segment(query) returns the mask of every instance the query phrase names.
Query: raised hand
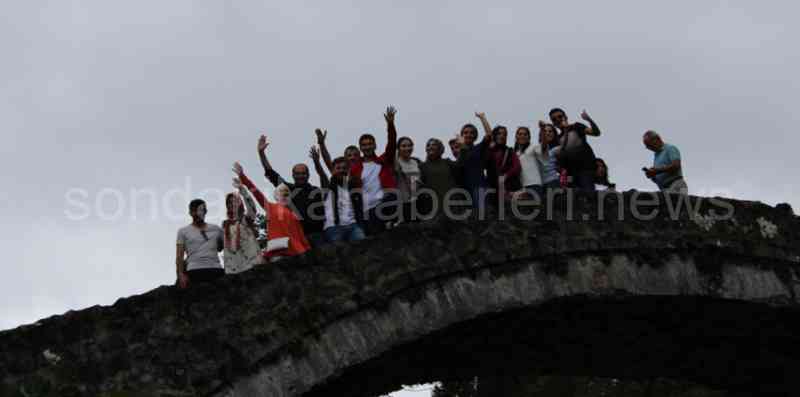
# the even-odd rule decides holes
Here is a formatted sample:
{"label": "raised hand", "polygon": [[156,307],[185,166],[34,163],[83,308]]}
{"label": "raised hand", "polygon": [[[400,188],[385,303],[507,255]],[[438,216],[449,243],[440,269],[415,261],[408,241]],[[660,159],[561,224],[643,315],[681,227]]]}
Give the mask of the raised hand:
{"label": "raised hand", "polygon": [[322,130],[318,128],[315,131],[315,132],[317,139],[318,144],[323,145],[327,136],[327,130]]}
{"label": "raised hand", "polygon": [[320,160],[320,155],[319,151],[316,146],[311,146],[310,150],[309,151],[309,157],[317,164]]}
{"label": "raised hand", "polygon": [[592,119],[589,115],[585,109],[581,112],[581,114],[580,115],[582,119],[588,122],[590,122]]}
{"label": "raised hand", "polygon": [[385,119],[387,123],[394,123],[395,116],[397,112],[396,108],[392,106],[388,106],[390,107],[387,107],[386,112],[384,115]]}
{"label": "raised hand", "polygon": [[539,120],[538,123],[539,128],[541,129],[545,128],[545,127],[547,123],[541,120]]}
{"label": "raised hand", "polygon": [[266,150],[269,145],[269,141],[268,143],[267,138],[265,135],[261,135],[258,141],[257,147],[259,152],[264,152],[262,151]]}
{"label": "raised hand", "polygon": [[236,177],[232,179],[232,185],[235,190],[240,190],[242,186],[241,180],[237,177]]}
{"label": "raised hand", "polygon": [[244,174],[243,169],[240,163],[239,162],[235,162],[233,166],[233,171],[236,175],[241,176]]}
{"label": "raised hand", "polygon": [[486,114],[483,112],[476,112],[475,115],[478,118],[482,120],[486,117]]}

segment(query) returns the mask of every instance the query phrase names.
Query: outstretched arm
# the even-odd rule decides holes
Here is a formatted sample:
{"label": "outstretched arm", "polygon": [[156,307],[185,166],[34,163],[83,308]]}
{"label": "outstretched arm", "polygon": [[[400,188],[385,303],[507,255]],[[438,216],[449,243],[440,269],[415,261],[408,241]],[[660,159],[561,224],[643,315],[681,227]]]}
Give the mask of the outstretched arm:
{"label": "outstretched arm", "polygon": [[259,155],[260,160],[266,176],[270,182],[276,187],[282,183],[285,183],[284,179],[273,169],[266,156],[265,152],[270,143],[267,141],[267,137],[265,135],[261,135],[257,144],[257,148]]}
{"label": "outstretched arm", "polygon": [[315,169],[319,176],[320,180],[320,184],[322,188],[329,188],[329,180],[321,163],[320,158],[320,154],[316,147],[312,146],[310,150],[309,154],[314,163]]}
{"label": "outstretched arm", "polygon": [[246,210],[245,217],[255,221],[257,215],[257,211],[255,203],[249,191],[241,182],[238,178],[233,178],[233,187],[238,190],[245,203]]}
{"label": "outstretched arm", "polygon": [[477,112],[476,111],[475,116],[479,118],[486,135],[484,139],[491,136],[492,132],[492,127],[487,118],[485,113],[481,112]]}
{"label": "outstretched arm", "polygon": [[394,160],[396,156],[397,142],[397,132],[395,124],[395,117],[397,110],[393,106],[389,106],[384,115],[387,125],[387,137],[388,141],[386,146],[386,150],[384,154],[384,161],[390,164],[394,164]]}
{"label": "outstretched arm", "polygon": [[268,214],[268,202],[266,198],[249,178],[244,174],[243,169],[240,164],[236,162],[233,167],[233,171],[238,177],[242,184],[249,190],[256,200],[261,206]]}
{"label": "outstretched arm", "polygon": [[595,122],[589,115],[586,111],[587,110],[583,110],[581,114],[581,118],[588,122],[591,126],[584,132],[588,135],[595,136],[600,136],[601,134],[600,128],[599,128]]}
{"label": "outstretched arm", "polygon": [[322,158],[329,172],[333,173],[333,163],[325,141],[327,136],[327,130],[316,129],[315,133],[317,137],[317,141]]}

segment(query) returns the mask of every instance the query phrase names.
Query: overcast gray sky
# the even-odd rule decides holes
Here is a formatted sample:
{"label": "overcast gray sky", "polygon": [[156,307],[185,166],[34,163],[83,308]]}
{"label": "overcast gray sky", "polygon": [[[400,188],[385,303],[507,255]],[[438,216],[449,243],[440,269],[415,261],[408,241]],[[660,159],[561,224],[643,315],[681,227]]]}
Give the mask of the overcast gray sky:
{"label": "overcast gray sky", "polygon": [[[270,160],[285,174],[294,162],[306,161],[314,127],[328,128],[331,149],[338,154],[362,132],[374,132],[385,145],[383,110],[389,103],[398,106],[398,131],[415,139],[419,157],[427,137],[448,138],[478,110],[486,112],[493,123],[533,126],[553,106],[564,107],[574,121],[585,107],[602,128],[604,136],[591,140],[597,154],[606,159],[618,188],[654,189],[638,170],[652,159],[641,143],[641,133],[653,128],[681,149],[691,192],[800,205],[800,189],[796,186],[797,106],[800,60],[795,39],[800,35],[795,19],[800,7],[789,1],[577,2],[480,2],[300,1],[277,3],[254,1],[5,1],[0,21],[0,84],[0,125],[5,143],[0,147],[2,173],[0,242],[6,257],[7,276],[1,278],[0,330],[66,311],[117,300],[173,281],[175,230],[189,222],[184,206],[195,195],[214,200],[212,189],[229,190],[232,162],[239,159],[266,191],[254,145],[260,132],[271,137]],[[218,223],[224,215],[216,210],[207,220]]]}

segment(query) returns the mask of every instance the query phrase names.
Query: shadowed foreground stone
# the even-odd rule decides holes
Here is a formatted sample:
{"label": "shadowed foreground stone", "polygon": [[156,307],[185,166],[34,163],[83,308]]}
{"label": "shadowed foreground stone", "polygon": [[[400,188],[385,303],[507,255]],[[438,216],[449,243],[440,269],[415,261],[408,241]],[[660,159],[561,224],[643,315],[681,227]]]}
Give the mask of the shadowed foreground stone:
{"label": "shadowed foreground stone", "polygon": [[[795,395],[800,367],[800,246],[800,222],[788,209],[732,200],[691,198],[698,205],[696,217],[684,210],[673,220],[668,213],[679,197],[630,192],[605,196],[600,207],[596,197],[578,197],[571,212],[566,211],[567,198],[557,197],[553,219],[524,220],[513,216],[505,220],[434,221],[404,226],[376,238],[350,245],[331,245],[299,257],[184,291],[164,286],[142,295],[122,299],[110,307],[92,307],[0,333],[0,373],[3,395],[17,395],[90,396],[213,396],[217,397],[284,396],[370,396],[398,389],[401,384],[535,371],[555,374],[642,379],[664,377],[687,380],[734,392],[764,395]],[[659,211],[651,220],[635,219],[648,214]]]}

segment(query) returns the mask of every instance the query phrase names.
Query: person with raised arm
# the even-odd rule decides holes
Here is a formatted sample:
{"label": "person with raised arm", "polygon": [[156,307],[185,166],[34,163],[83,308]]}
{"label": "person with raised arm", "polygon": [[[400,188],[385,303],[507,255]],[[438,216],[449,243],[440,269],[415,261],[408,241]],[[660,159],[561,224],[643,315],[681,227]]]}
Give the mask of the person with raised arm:
{"label": "person with raised arm", "polygon": [[[472,203],[473,209],[479,209],[484,207],[483,203],[487,182],[485,172],[487,167],[488,149],[491,142],[491,129],[486,130],[486,134],[482,140],[476,144],[478,136],[478,131],[475,125],[468,123],[463,126],[460,133],[461,144],[459,151],[458,164],[462,172],[463,179],[462,180],[463,186],[469,193]],[[482,119],[481,113],[475,113],[476,117]]]}
{"label": "person with raised arm", "polygon": [[596,157],[587,140],[586,136],[600,136],[601,132],[598,126],[584,109],[581,113],[581,118],[589,123],[588,127],[581,123],[569,123],[565,111],[559,108],[554,108],[548,113],[552,122],[560,131],[558,138],[561,149],[559,153],[559,163],[572,179],[572,185],[580,190],[595,191]]}
{"label": "person with raised arm", "polygon": [[226,274],[233,274],[245,271],[262,262],[263,257],[260,253],[260,247],[258,241],[258,230],[256,224],[257,208],[249,192],[241,183],[238,178],[234,178],[232,183],[237,192],[229,193],[226,197],[227,218],[222,225],[224,233],[224,248],[223,252],[224,264]]}
{"label": "person with raised arm", "polygon": [[539,120],[539,144],[533,148],[542,171],[542,182],[545,190],[553,189],[557,189],[561,187],[560,178],[560,173],[557,158],[560,147],[557,140],[557,131],[554,125]]}
{"label": "person with raised arm", "polygon": [[395,116],[397,112],[394,107],[389,106],[384,115],[387,126],[387,142],[384,152],[380,155],[376,155],[376,141],[374,136],[369,134],[362,135],[358,141],[362,156],[351,163],[350,175],[362,182],[365,217],[364,224],[368,235],[374,235],[386,230],[387,225],[395,220],[397,212],[395,205],[397,201],[397,182],[395,176],[395,163],[397,148],[397,131],[395,125]]}
{"label": "person with raised arm", "polygon": [[323,230],[324,216],[322,205],[322,193],[320,188],[309,183],[309,167],[302,163],[292,166],[292,177],[295,183],[289,183],[276,171],[272,167],[267,158],[266,151],[270,144],[266,136],[261,135],[258,141],[257,148],[259,156],[266,177],[275,188],[284,183],[290,190],[290,206],[300,220],[305,234],[312,245],[316,246],[324,242]]}
{"label": "person with raised arm", "polygon": [[360,190],[361,186],[356,178],[348,175],[348,161],[343,157],[339,157],[333,160],[333,172],[329,180],[320,160],[320,152],[313,146],[310,150],[310,156],[314,162],[315,168],[320,178],[320,183],[325,193],[324,205],[325,211],[325,235],[327,242],[347,241],[351,242],[365,239],[365,234],[360,224],[363,214],[363,204]]}
{"label": "person with raised arm", "polygon": [[290,190],[286,184],[280,184],[275,190],[274,196],[276,203],[269,202],[266,198],[250,179],[246,176],[240,164],[236,162],[233,167],[233,171],[241,182],[250,192],[265,211],[265,219],[267,223],[267,248],[262,252],[267,262],[276,260],[285,257],[300,255],[308,251],[311,247],[304,233],[302,225],[296,215],[289,207]]}
{"label": "person with raised arm", "polygon": [[542,174],[540,164],[536,152],[537,145],[533,144],[531,134],[531,129],[525,126],[521,126],[516,129],[514,150],[518,157],[521,169],[520,176],[520,182],[522,187],[527,191],[533,191],[540,195],[544,192],[542,180]]}
{"label": "person with raised arm", "polygon": [[[321,155],[323,161],[329,172],[333,173],[333,169],[334,165],[330,154],[326,144],[327,130],[317,129],[315,131],[317,137],[317,141],[319,149],[318,150]],[[351,145],[344,149],[344,156],[350,164],[348,166],[348,173],[351,164],[358,160],[361,156],[360,150],[357,146]]]}
{"label": "person with raised arm", "polygon": [[500,196],[502,190],[505,196],[521,190],[519,177],[521,170],[519,159],[513,149],[507,146],[507,127],[500,125],[492,127],[484,113],[477,113],[485,130],[489,132],[492,140],[489,146],[488,153],[487,182],[489,186],[498,193],[491,195],[493,204],[498,206],[504,198]]}
{"label": "person with raised arm", "polygon": [[182,289],[196,283],[213,281],[225,275],[218,253],[224,249],[223,229],[218,226],[206,223],[205,218],[207,211],[205,202],[200,199],[194,199],[189,204],[189,213],[192,218],[192,223],[180,229],[177,234],[176,262],[177,284]]}

